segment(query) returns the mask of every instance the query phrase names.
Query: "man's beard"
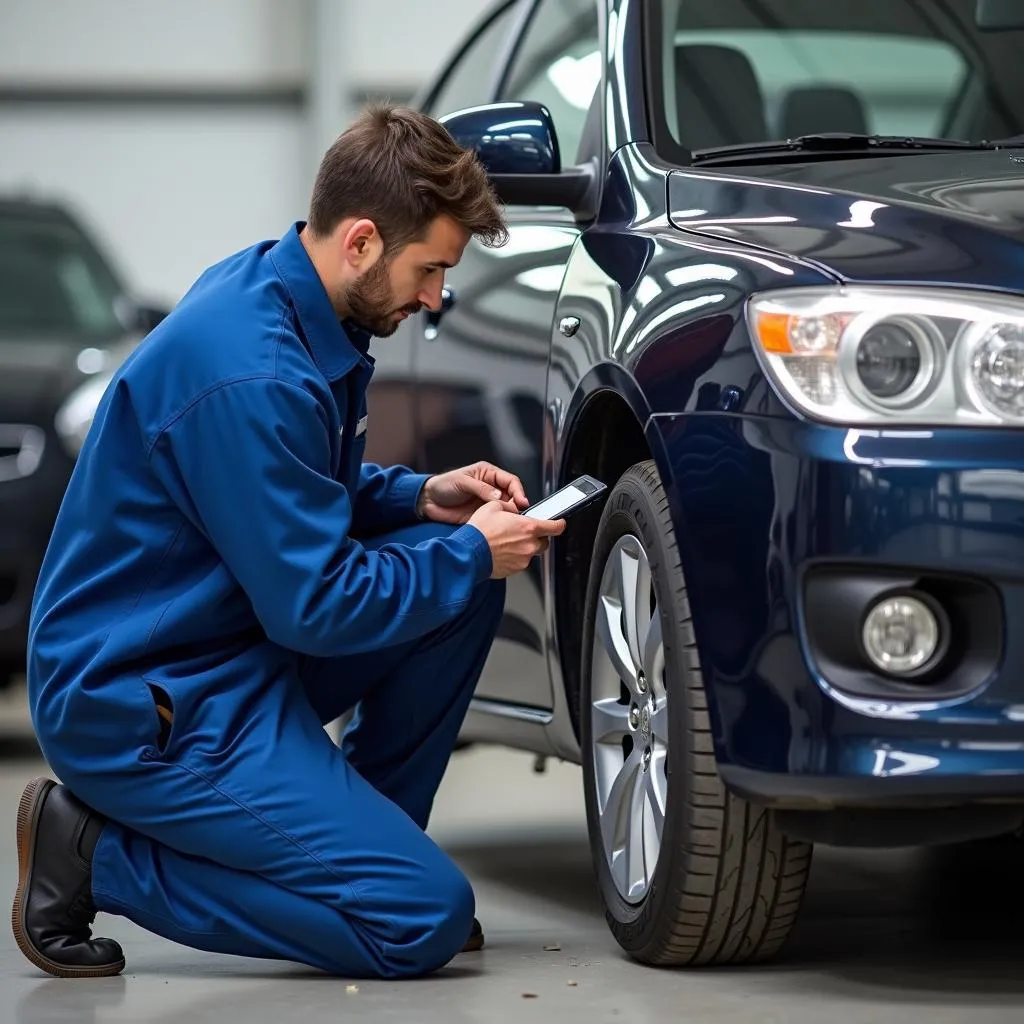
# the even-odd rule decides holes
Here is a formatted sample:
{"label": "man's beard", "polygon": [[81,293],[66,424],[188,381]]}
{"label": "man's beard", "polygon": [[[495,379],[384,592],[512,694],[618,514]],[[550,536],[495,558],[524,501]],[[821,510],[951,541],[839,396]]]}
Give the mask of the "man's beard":
{"label": "man's beard", "polygon": [[[345,297],[345,304],[353,321],[376,337],[387,337],[394,333],[400,322],[393,317],[399,310],[394,306],[389,276],[389,261],[382,258],[351,285]],[[402,308],[410,314],[420,311],[421,306],[418,302]]]}

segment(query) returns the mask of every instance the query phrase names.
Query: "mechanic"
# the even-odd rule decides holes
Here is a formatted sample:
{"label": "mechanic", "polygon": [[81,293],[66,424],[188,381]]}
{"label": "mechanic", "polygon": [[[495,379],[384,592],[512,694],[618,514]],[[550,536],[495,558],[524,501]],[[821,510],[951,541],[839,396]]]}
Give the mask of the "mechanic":
{"label": "mechanic", "polygon": [[[479,161],[433,119],[384,104],[369,110],[328,149],[315,180],[308,216],[279,239],[250,247],[207,269],[167,319],[136,348],[107,387],[74,470],[39,576],[30,626],[28,684],[33,724],[49,766],[63,784],[36,778],[24,791],[17,822],[20,873],[12,923],[21,950],[42,971],[65,977],[112,975],[125,968],[121,946],[91,932],[97,911],[124,916],[152,932],[196,949],[302,963],[340,976],[394,978],[430,973],[483,941],[469,881],[426,834],[428,815],[503,612],[505,578],[524,569],[566,525],[518,515],[529,502],[517,477],[488,463],[431,476],[363,463],[370,336],[384,337],[421,308],[439,309],[445,270],[457,264],[471,236],[496,246],[507,238],[503,214]],[[340,748],[323,727],[355,708]]]}

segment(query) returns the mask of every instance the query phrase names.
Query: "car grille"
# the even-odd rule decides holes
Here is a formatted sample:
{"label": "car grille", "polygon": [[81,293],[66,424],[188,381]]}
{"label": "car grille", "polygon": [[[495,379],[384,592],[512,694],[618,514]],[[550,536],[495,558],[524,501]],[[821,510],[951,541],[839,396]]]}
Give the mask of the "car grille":
{"label": "car grille", "polygon": [[0,484],[31,476],[39,466],[44,452],[46,438],[43,430],[37,426],[16,424],[0,424]]}

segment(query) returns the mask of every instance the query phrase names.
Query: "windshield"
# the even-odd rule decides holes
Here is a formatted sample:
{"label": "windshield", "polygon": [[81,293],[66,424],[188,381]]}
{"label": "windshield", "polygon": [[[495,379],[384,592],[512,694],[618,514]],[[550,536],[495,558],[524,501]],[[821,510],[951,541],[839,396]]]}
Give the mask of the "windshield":
{"label": "windshield", "polygon": [[108,338],[124,330],[116,312],[120,290],[115,279],[98,254],[74,226],[65,222],[3,214],[0,218],[0,341],[35,336],[62,336],[85,340]]}
{"label": "windshield", "polygon": [[1024,31],[980,31],[975,24],[976,0],[659,0],[653,3],[648,52],[656,65],[654,104],[655,142],[669,159],[679,159],[681,147],[690,152],[829,132],[949,138],[974,141],[1003,138],[1024,133]]}

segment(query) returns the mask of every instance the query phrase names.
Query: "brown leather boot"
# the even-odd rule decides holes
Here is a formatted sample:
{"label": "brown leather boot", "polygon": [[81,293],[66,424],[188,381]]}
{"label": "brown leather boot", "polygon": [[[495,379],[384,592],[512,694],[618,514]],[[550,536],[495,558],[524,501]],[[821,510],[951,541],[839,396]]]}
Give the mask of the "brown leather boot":
{"label": "brown leather boot", "polygon": [[484,945],[484,937],[481,924],[478,919],[474,918],[470,937],[461,952],[473,952],[481,950]]}
{"label": "brown leather boot", "polygon": [[13,933],[22,952],[35,966],[56,977],[99,977],[119,974],[126,965],[121,947],[111,939],[92,937],[91,926],[97,913],[91,890],[91,860],[105,821],[78,801],[65,787],[45,778],[36,778],[26,787],[18,810],[17,833],[19,879],[12,912]]}

